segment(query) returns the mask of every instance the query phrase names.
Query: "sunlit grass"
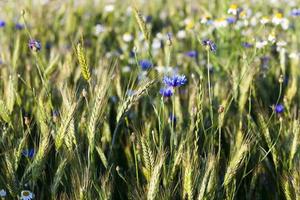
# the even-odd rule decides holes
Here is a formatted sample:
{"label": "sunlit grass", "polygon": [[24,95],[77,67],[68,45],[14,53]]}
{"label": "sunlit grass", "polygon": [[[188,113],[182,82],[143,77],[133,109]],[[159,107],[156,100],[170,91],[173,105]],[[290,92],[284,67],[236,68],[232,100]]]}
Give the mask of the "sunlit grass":
{"label": "sunlit grass", "polygon": [[299,29],[300,10],[296,7],[298,1],[237,1],[233,3],[228,1],[129,1],[30,1],[1,1],[0,32],[0,198],[9,199],[200,199],[300,199],[299,122]]}

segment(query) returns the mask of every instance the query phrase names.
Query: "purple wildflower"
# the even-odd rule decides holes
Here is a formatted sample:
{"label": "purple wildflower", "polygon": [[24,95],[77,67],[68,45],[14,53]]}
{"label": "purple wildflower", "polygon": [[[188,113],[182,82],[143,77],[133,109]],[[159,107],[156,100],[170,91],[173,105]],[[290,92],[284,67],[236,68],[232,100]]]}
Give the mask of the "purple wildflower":
{"label": "purple wildflower", "polygon": [[31,50],[36,51],[40,51],[41,49],[41,43],[39,41],[32,39],[30,39],[28,45]]}
{"label": "purple wildflower", "polygon": [[47,50],[51,49],[52,45],[53,44],[49,41],[47,41],[45,47]]}
{"label": "purple wildflower", "polygon": [[171,97],[173,94],[173,88],[169,87],[165,88],[161,88],[159,92],[162,96],[167,97]]}
{"label": "purple wildflower", "polygon": [[185,85],[187,83],[187,79],[186,79],[185,75],[173,75],[172,77],[166,76],[163,78],[163,83],[168,86],[171,87],[179,87]]}
{"label": "purple wildflower", "polygon": [[275,112],[278,114],[280,114],[284,112],[284,106],[281,104],[279,104],[275,106]]}
{"label": "purple wildflower", "polygon": [[135,52],[131,50],[129,53],[129,57],[132,58],[136,57],[135,56]]}
{"label": "purple wildflower", "polygon": [[152,65],[151,61],[147,60],[143,60],[139,61],[139,63],[140,67],[141,65],[142,70],[146,71],[147,70],[151,68],[152,66]]}
{"label": "purple wildflower", "polygon": [[145,18],[146,23],[151,23],[153,18],[151,17],[153,16],[150,15],[146,16],[146,20]]}
{"label": "purple wildflower", "polygon": [[16,23],[15,26],[16,31],[17,30],[21,30],[24,29],[24,25],[19,23]]}
{"label": "purple wildflower", "polygon": [[262,69],[266,69],[265,70],[269,68],[270,58],[269,56],[264,56],[260,58],[261,64]]}
{"label": "purple wildflower", "polygon": [[228,17],[226,20],[228,24],[232,24],[236,22],[236,18],[234,17]]}
{"label": "purple wildflower", "polygon": [[293,10],[292,8],[290,15],[293,16],[300,16],[300,9],[298,9],[294,8]]}
{"label": "purple wildflower", "polygon": [[205,47],[209,47],[210,50],[215,53],[217,49],[217,47],[215,43],[211,40],[207,39],[205,39],[202,41],[202,45],[207,46]]}
{"label": "purple wildflower", "polygon": [[177,121],[177,120],[176,116],[172,113],[170,113],[169,118],[170,123],[173,123],[175,125]]}
{"label": "purple wildflower", "polygon": [[252,48],[253,46],[254,45],[247,42],[243,42],[242,45],[244,48]]}
{"label": "purple wildflower", "polygon": [[193,58],[197,58],[198,56],[198,52],[194,50],[190,51],[189,51],[184,54],[187,56]]}
{"label": "purple wildflower", "polygon": [[29,158],[33,158],[34,154],[35,154],[35,150],[32,148],[28,150],[23,150],[22,153],[22,155]]}
{"label": "purple wildflower", "polygon": [[0,20],[0,28],[3,27],[5,27],[6,23],[4,22],[6,21]]}

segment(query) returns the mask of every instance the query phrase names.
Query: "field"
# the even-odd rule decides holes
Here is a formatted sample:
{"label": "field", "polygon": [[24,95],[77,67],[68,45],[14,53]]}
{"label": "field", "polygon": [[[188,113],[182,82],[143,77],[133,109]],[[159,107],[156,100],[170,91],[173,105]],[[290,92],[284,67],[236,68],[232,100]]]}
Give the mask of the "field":
{"label": "field", "polygon": [[0,199],[45,200],[49,199],[74,200],[114,199],[151,200],[197,199],[214,200],[228,199],[243,200],[300,200],[300,194],[300,82],[300,9],[298,0],[176,0],[129,1],[113,0],[0,0]]}

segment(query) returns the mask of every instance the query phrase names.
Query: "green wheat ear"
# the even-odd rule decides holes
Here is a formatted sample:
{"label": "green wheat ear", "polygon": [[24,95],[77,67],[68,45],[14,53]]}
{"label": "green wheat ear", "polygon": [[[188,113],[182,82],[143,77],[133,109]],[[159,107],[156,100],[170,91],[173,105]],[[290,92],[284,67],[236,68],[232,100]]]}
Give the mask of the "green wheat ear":
{"label": "green wheat ear", "polygon": [[143,34],[145,39],[148,41],[149,41],[150,37],[150,33],[148,29],[147,28],[146,24],[143,19],[141,14],[136,7],[135,9],[134,7],[133,12],[134,10],[134,15],[138,24],[139,27]]}
{"label": "green wheat ear", "polygon": [[86,57],[84,51],[83,47],[81,43],[78,43],[76,49],[77,58],[80,66],[82,75],[85,80],[89,81],[91,77],[90,74],[89,68],[88,66]]}

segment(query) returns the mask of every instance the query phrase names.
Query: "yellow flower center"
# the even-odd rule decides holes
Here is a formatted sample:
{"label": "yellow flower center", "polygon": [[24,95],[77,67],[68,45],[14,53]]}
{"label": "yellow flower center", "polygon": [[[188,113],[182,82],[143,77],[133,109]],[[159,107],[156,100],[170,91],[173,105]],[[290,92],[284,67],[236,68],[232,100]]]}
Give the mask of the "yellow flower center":
{"label": "yellow flower center", "polygon": [[245,17],[246,16],[246,12],[244,11],[243,10],[240,14],[240,17]]}
{"label": "yellow flower center", "polygon": [[194,21],[193,20],[189,20],[187,24],[186,25],[186,29],[192,29],[195,25]]}
{"label": "yellow flower center", "polygon": [[221,18],[216,19],[217,22],[223,22],[227,20],[223,17]]}
{"label": "yellow flower center", "polygon": [[23,191],[22,195],[25,196],[29,196],[30,194],[31,193],[27,191]]}
{"label": "yellow flower center", "polygon": [[276,12],[275,17],[280,19],[284,17],[283,16],[282,13],[277,13]]}
{"label": "yellow flower center", "polygon": [[230,7],[230,9],[235,10],[238,8],[237,4],[231,4]]}

